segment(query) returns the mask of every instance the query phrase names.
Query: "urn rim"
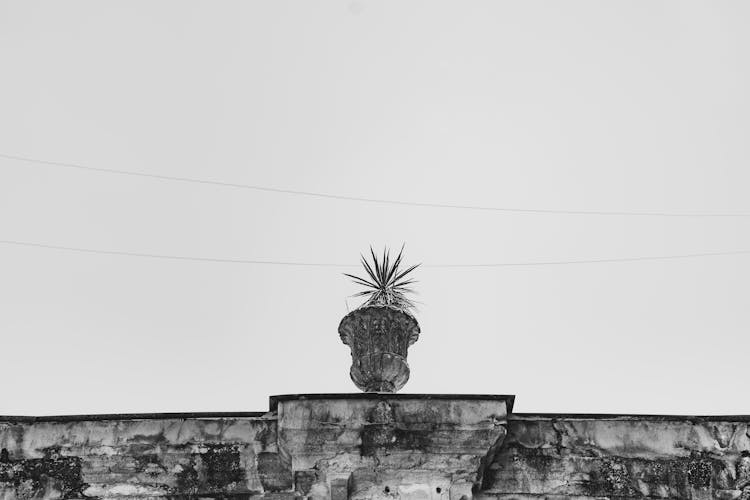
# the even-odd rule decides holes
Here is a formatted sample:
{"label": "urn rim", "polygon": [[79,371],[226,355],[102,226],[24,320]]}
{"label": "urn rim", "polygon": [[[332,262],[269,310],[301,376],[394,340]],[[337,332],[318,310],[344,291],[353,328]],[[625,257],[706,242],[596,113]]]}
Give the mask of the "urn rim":
{"label": "urn rim", "polygon": [[419,338],[421,331],[419,324],[415,316],[405,309],[389,305],[373,304],[361,306],[349,312],[342,319],[339,324],[338,331],[343,343],[349,345],[346,332],[342,330],[343,326],[347,323],[352,321],[358,316],[367,312],[381,310],[385,310],[402,314],[411,324],[409,328],[410,332],[409,346],[413,345]]}

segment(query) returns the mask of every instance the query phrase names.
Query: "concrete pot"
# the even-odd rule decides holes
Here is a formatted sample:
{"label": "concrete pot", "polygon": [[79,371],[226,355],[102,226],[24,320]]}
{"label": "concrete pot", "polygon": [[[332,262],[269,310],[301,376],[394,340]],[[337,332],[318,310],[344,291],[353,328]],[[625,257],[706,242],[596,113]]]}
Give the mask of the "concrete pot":
{"label": "concrete pot", "polygon": [[351,348],[352,362],[350,373],[351,378],[357,387],[366,392],[381,392],[394,393],[403,387],[410,375],[407,359],[408,347],[418,340],[420,330],[417,320],[406,311],[388,306],[365,306],[352,311],[343,318],[338,329],[342,341]]}

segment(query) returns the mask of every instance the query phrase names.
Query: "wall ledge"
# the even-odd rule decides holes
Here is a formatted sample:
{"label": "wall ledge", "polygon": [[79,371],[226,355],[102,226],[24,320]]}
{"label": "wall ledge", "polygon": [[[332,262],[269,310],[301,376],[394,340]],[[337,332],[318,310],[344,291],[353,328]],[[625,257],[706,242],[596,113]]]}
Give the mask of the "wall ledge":
{"label": "wall ledge", "polygon": [[663,421],[686,422],[750,422],[750,415],[672,415],[650,414],[613,414],[559,413],[513,413],[508,415],[508,421],[515,421],[538,420],[586,420],[621,421]]}

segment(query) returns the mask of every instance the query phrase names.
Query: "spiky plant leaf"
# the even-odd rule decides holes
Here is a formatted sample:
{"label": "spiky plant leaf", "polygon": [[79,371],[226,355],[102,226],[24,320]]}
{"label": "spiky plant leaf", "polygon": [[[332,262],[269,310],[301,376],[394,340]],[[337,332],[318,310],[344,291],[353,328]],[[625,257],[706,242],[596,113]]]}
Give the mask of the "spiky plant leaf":
{"label": "spiky plant leaf", "polygon": [[346,273],[343,274],[350,278],[357,284],[367,289],[358,293],[352,297],[368,297],[361,307],[372,305],[385,305],[407,310],[415,310],[415,304],[405,294],[416,292],[407,286],[417,282],[412,279],[404,279],[407,275],[420,265],[413,265],[402,271],[400,267],[403,257],[403,244],[396,258],[392,260],[389,249],[385,248],[381,259],[370,246],[371,263],[361,254],[361,262],[370,279],[365,278]]}

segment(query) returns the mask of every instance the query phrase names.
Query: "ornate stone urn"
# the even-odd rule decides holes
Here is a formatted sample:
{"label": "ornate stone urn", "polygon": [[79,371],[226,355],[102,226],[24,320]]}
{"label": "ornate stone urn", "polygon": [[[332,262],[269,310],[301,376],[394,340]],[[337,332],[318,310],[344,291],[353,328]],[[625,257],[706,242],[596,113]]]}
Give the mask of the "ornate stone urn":
{"label": "ornate stone urn", "polygon": [[347,314],[340,323],[338,330],[343,343],[350,346],[352,358],[350,373],[351,379],[360,390],[367,392],[383,392],[394,393],[401,389],[409,379],[410,372],[407,360],[408,347],[418,340],[420,329],[417,321],[410,313],[398,308],[382,305],[366,305]]}
{"label": "ornate stone urn", "polygon": [[350,376],[357,387],[366,392],[394,393],[403,387],[409,378],[410,373],[407,358],[408,347],[418,339],[420,331],[417,321],[409,311],[415,308],[414,303],[405,295],[414,291],[408,286],[416,281],[406,276],[419,265],[409,267],[403,271],[399,269],[403,254],[403,245],[396,258],[391,260],[389,251],[384,249],[382,259],[370,248],[372,264],[362,256],[361,261],[367,273],[365,278],[347,274],[355,283],[366,288],[354,296],[367,297],[366,303],[343,317],[338,329],[341,340],[351,348],[352,361]]}

